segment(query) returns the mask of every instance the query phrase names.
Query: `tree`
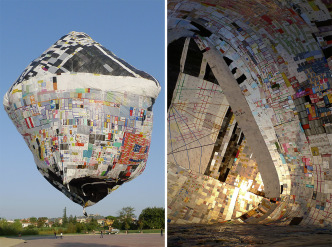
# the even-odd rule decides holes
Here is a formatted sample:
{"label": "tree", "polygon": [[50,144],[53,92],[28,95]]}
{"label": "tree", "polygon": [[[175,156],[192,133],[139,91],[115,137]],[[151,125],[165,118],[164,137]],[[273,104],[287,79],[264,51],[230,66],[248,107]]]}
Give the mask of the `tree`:
{"label": "tree", "polygon": [[37,222],[37,218],[35,217],[30,217],[30,219],[29,219],[32,224],[33,222],[33,224]]}
{"label": "tree", "polygon": [[117,217],[109,215],[110,216],[106,216],[105,218],[111,220],[116,220],[117,218]]}
{"label": "tree", "polygon": [[139,220],[138,223],[140,231],[141,230],[143,229],[144,224],[143,220]]}
{"label": "tree", "polygon": [[98,228],[99,226],[97,220],[92,217],[89,223],[86,224],[86,227],[88,231],[94,230]]}
{"label": "tree", "polygon": [[53,226],[54,227],[60,227],[60,224],[58,219],[55,219]]}
{"label": "tree", "polygon": [[119,219],[116,218],[112,224],[112,226],[111,224],[112,228],[118,229],[122,229],[122,225],[119,220]]}
{"label": "tree", "polygon": [[75,225],[71,222],[69,222],[67,229],[67,233],[76,233],[77,230]]}
{"label": "tree", "polygon": [[44,227],[45,223],[46,222],[48,218],[46,217],[39,217],[37,221],[37,227],[40,228],[40,227]]}
{"label": "tree", "polygon": [[151,229],[155,228],[156,229],[160,229],[165,227],[165,209],[163,208],[159,208],[155,207],[151,208],[149,207],[144,209],[143,209],[139,217],[139,222],[144,225],[143,226],[144,229]]}
{"label": "tree", "polygon": [[8,223],[7,223],[6,219],[2,218],[0,220],[0,235],[5,235],[6,233],[6,231],[5,230]]}
{"label": "tree", "polygon": [[131,226],[134,221],[135,216],[134,211],[136,210],[132,207],[123,207],[118,213],[118,217],[120,224],[121,222],[122,228],[122,229],[126,229],[126,230],[130,229]]}
{"label": "tree", "polygon": [[128,222],[126,220],[124,227],[127,231],[128,230],[130,229],[130,226]]}
{"label": "tree", "polygon": [[86,225],[82,223],[79,223],[79,222],[75,225],[76,227],[76,233],[79,233],[87,231],[86,230]]}
{"label": "tree", "polygon": [[20,232],[22,231],[22,225],[20,221],[19,220],[15,220],[14,223],[10,223],[8,222],[4,219],[0,219],[0,235],[16,235]]}
{"label": "tree", "polygon": [[64,226],[66,226],[68,224],[68,220],[66,212],[66,206],[63,211],[64,213],[63,212],[63,216],[62,221],[63,219],[62,224]]}
{"label": "tree", "polygon": [[68,222],[71,223],[75,224],[77,222],[75,222],[73,217],[71,214],[68,219]]}

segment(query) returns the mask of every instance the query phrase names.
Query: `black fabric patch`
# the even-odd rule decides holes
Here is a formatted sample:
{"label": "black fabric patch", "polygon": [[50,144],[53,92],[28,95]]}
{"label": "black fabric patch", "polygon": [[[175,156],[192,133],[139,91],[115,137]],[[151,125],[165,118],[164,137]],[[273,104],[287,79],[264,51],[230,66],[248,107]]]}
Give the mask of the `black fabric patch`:
{"label": "black fabric patch", "polygon": [[[103,47],[92,41],[92,45],[84,45],[74,42],[75,37],[70,34],[64,36],[53,45],[47,52],[42,54],[38,59],[30,64],[12,86],[19,84],[25,79],[26,80],[37,75],[36,68],[38,66],[44,65],[46,70],[52,67],[58,67],[64,60],[58,59],[60,56],[65,57],[65,55],[71,56],[67,60],[63,65],[63,67],[70,72],[83,72],[97,74],[120,76],[125,76],[136,77],[133,73],[126,71],[128,70],[118,63],[120,63],[127,67],[130,70],[142,77],[151,80],[155,82],[157,86],[159,85],[156,79],[146,73],[135,68],[123,60],[117,57],[111,52]],[[91,39],[88,35],[84,34],[76,35],[76,38],[84,38]],[[64,73],[63,72],[60,67],[55,73],[56,74]],[[82,50],[75,54],[75,51],[80,47],[84,48]],[[106,69],[104,65],[108,65],[111,69]],[[77,55],[80,53],[85,53],[85,56]],[[117,63],[113,60],[119,61]],[[97,45],[101,50],[96,47]]]}
{"label": "black fabric patch", "polygon": [[191,21],[190,23],[198,29],[199,29],[199,31],[195,30],[190,30],[192,31],[200,35],[200,36],[207,37],[211,36],[212,32],[207,29],[203,26],[195,22]]}
{"label": "black fabric patch", "polygon": [[332,26],[332,19],[330,19],[323,21],[315,22],[315,25],[318,27],[328,26]]}
{"label": "black fabric patch", "polygon": [[331,41],[332,39],[332,35],[329,35],[322,38],[326,41]]}
{"label": "black fabric patch", "polygon": [[41,160],[41,150],[40,143],[38,138],[36,138],[36,140],[38,147],[38,151],[39,157]]}
{"label": "black fabric patch", "polygon": [[89,137],[89,143],[94,144],[96,139],[96,138],[95,134],[90,134]]}
{"label": "black fabric patch", "polygon": [[204,77],[203,79],[213,83],[217,85],[219,85],[219,84],[214,75],[208,63],[207,63]]}
{"label": "black fabric patch", "polygon": [[69,150],[69,144],[60,144],[60,150]]}
{"label": "black fabric patch", "polygon": [[200,75],[200,71],[203,57],[203,55],[195,41],[192,39],[190,39],[189,45],[185,62],[184,69],[184,73],[187,74],[197,77]]}
{"label": "black fabric patch", "polygon": [[332,56],[332,46],[329,47],[325,49],[323,49],[323,51],[325,58],[328,58]]}
{"label": "black fabric patch", "polygon": [[100,134],[96,134],[96,140],[103,141],[105,141],[105,135]]}
{"label": "black fabric patch", "polygon": [[55,66],[53,67],[56,67],[60,65],[63,61],[59,59],[51,65]]}
{"label": "black fabric patch", "polygon": [[289,225],[299,225],[301,222],[303,218],[304,217],[294,217],[291,221]]}
{"label": "black fabric patch", "polygon": [[305,102],[311,102],[310,97],[311,96],[308,95],[304,96]]}
{"label": "black fabric patch", "polygon": [[174,41],[168,45],[167,52],[167,92],[167,110],[170,107],[177,80],[180,72],[180,62],[183,48],[186,38],[184,37]]}
{"label": "black fabric patch", "polygon": [[223,58],[227,65],[228,67],[233,61],[233,60],[225,56],[223,56]]}
{"label": "black fabric patch", "polygon": [[219,176],[219,181],[224,182],[225,182],[229,173],[230,169],[231,168],[227,168],[225,173],[221,174],[220,178]]}
{"label": "black fabric patch", "polygon": [[70,192],[76,194],[82,198],[83,198],[84,202],[86,202],[89,200],[95,203],[96,203],[101,200],[108,195],[108,189],[112,189],[114,186],[123,184],[123,181],[119,180],[116,182],[112,181],[108,181],[103,179],[87,177],[81,177],[83,178],[79,178],[71,180],[69,184]]}
{"label": "black fabric patch", "polygon": [[239,83],[237,84],[240,84],[246,80],[246,78],[245,74],[243,74],[238,78],[235,80]]}

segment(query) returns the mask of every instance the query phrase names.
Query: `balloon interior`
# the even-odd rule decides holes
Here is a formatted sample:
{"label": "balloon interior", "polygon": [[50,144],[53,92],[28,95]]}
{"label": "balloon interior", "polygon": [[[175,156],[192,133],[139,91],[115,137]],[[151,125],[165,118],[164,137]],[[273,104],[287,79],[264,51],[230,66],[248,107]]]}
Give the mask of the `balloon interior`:
{"label": "balloon interior", "polygon": [[50,183],[73,201],[85,207],[95,204],[124,183],[129,181],[141,174],[145,168],[150,146],[153,116],[152,107],[160,91],[160,86],[157,80],[148,74],[133,67],[93,40],[86,33],[71,32],[60,39],[26,68],[4,97],[4,106],[9,116],[24,139],[33,154],[35,162],[39,171]]}

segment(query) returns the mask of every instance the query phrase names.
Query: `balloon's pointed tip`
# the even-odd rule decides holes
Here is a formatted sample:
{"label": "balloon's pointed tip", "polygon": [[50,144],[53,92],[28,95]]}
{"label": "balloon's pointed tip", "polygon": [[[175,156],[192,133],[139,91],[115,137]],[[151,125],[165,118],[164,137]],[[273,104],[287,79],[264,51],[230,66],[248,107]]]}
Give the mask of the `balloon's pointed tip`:
{"label": "balloon's pointed tip", "polygon": [[86,212],[85,207],[83,207],[83,215],[87,217],[88,217],[87,213]]}

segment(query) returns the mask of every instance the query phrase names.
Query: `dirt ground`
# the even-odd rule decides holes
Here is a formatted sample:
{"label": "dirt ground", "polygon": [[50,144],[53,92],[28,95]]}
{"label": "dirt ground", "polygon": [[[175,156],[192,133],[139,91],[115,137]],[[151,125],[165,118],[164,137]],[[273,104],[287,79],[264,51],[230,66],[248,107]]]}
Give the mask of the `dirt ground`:
{"label": "dirt ground", "polygon": [[0,246],[3,247],[15,246],[18,247],[61,247],[110,247],[108,246],[117,247],[128,247],[126,246],[135,247],[161,247],[165,246],[165,236],[161,236],[160,234],[132,234],[104,235],[102,239],[98,234],[94,235],[71,235],[73,236],[64,235],[63,239],[59,238],[59,236],[56,240],[53,236],[33,236],[18,238],[0,238]]}
{"label": "dirt ground", "polygon": [[167,237],[168,247],[182,247],[205,246],[211,247],[216,246],[238,247],[243,246],[257,246],[280,247],[294,247],[292,246],[305,247],[312,246],[319,247],[332,246],[332,228],[320,228],[312,226],[303,226],[299,225],[291,226],[263,225],[256,225],[242,224],[238,225],[234,224],[225,224],[203,225],[198,224],[184,225],[174,225],[170,224],[168,227],[168,239]]}
{"label": "dirt ground", "polygon": [[9,247],[14,246],[20,243],[23,243],[24,241],[24,240],[16,238],[12,238],[0,237],[0,246],[3,247],[3,246],[5,247]]}

